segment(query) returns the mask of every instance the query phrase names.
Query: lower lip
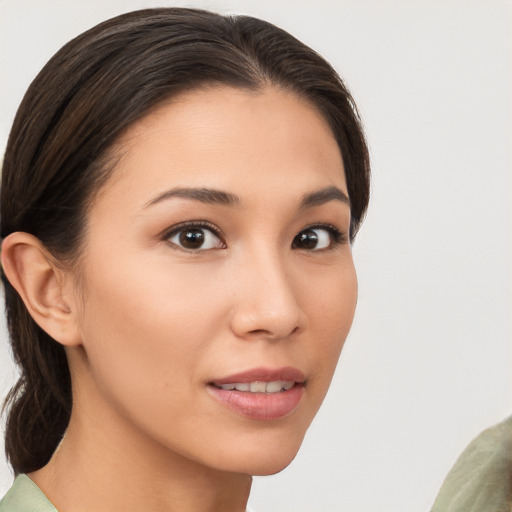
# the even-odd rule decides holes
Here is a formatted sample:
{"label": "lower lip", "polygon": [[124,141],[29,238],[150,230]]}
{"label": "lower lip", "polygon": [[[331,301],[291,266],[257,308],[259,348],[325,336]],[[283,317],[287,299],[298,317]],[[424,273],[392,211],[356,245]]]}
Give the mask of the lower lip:
{"label": "lower lip", "polygon": [[257,393],[245,392],[234,390],[226,390],[210,385],[208,388],[214,397],[236,412],[251,419],[268,421],[281,419],[287,416],[295,410],[299,403],[304,392],[304,385],[297,383],[291,389],[277,393]]}

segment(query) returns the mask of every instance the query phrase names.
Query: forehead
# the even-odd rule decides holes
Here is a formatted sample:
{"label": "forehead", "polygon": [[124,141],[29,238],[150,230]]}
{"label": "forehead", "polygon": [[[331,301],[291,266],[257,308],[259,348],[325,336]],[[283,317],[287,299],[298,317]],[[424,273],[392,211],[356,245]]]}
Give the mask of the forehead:
{"label": "forehead", "polygon": [[129,128],[118,144],[118,160],[108,190],[117,184],[149,194],[157,187],[184,186],[200,186],[216,188],[250,190],[254,192],[265,187],[305,188],[333,185],[346,191],[342,156],[328,123],[311,103],[295,94],[271,87],[250,91],[221,86],[184,93],[161,105]]}

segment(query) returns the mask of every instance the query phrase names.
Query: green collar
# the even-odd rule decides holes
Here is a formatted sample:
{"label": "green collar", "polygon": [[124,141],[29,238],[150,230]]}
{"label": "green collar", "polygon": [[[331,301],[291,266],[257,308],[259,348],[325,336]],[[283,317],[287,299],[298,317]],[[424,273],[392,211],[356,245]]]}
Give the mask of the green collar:
{"label": "green collar", "polygon": [[26,475],[22,474],[17,476],[11,488],[5,496],[0,502],[0,512],[58,512],[38,486]]}

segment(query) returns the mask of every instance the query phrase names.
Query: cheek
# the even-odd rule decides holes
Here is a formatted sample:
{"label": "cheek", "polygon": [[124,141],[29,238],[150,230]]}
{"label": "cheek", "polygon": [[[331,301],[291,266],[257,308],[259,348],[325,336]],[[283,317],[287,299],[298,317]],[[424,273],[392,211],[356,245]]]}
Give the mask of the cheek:
{"label": "cheek", "polygon": [[318,385],[321,389],[321,393],[325,394],[332,378],[343,346],[352,324],[357,301],[357,279],[354,265],[346,265],[341,271],[331,273],[330,278],[323,281],[322,286],[318,286],[309,291],[308,300],[310,311],[308,327],[311,331],[311,353],[319,369],[318,376]]}
{"label": "cheek", "polygon": [[194,278],[178,272],[171,274],[155,266],[146,266],[143,273],[138,265],[131,265],[126,261],[109,265],[98,264],[89,275],[86,285],[86,302],[81,323],[83,343],[89,364],[98,385],[105,394],[115,393],[119,399],[126,397],[134,401],[144,401],[148,395],[159,394],[171,387],[178,400],[188,383],[194,380],[198,361],[205,350],[208,338],[220,315],[216,308],[216,303],[209,298],[207,293],[195,293]]}

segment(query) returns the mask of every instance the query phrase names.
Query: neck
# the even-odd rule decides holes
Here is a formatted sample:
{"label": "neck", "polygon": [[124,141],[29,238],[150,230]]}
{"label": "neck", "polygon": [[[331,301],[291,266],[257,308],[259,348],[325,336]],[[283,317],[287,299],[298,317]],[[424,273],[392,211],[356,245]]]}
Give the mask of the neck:
{"label": "neck", "polygon": [[127,512],[141,510],[156,512],[212,512],[221,510],[225,512],[245,512],[252,480],[249,475],[226,472],[210,468],[175,452],[143,434],[125,422],[113,417],[117,414],[107,410],[99,411],[96,403],[94,414],[86,410],[80,410],[79,401],[75,401],[69,426],[61,444],[48,464],[41,469],[29,475],[42,490],[58,510],[73,512],[92,510],[96,512]]}

